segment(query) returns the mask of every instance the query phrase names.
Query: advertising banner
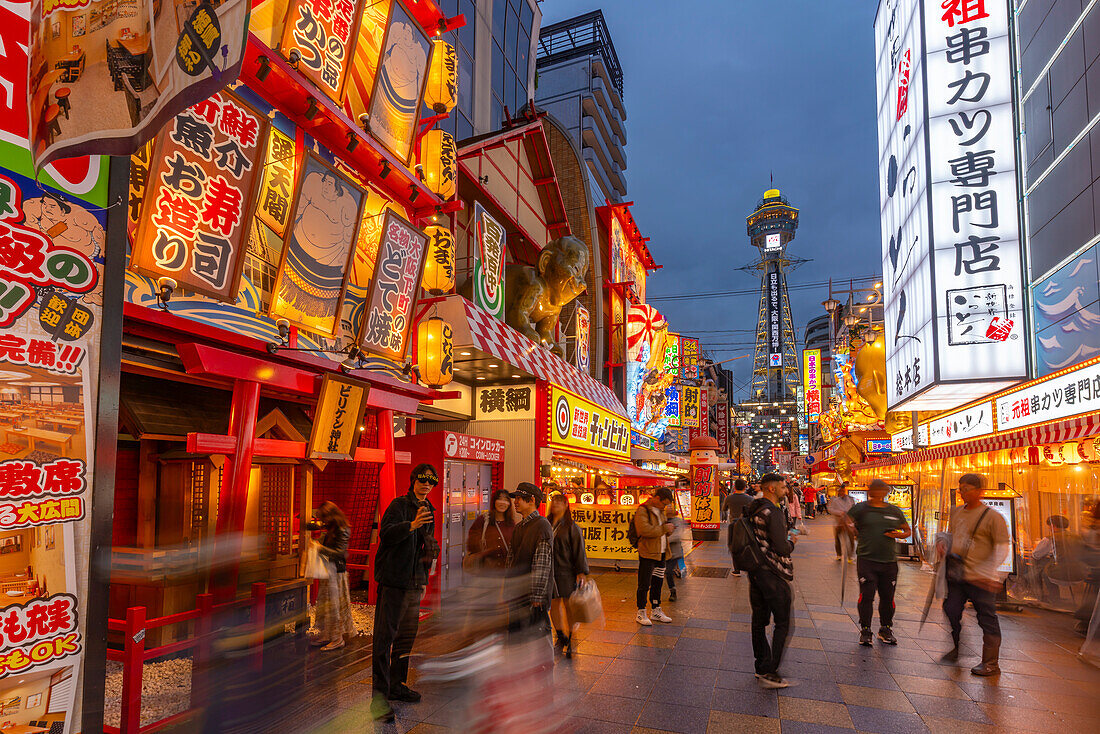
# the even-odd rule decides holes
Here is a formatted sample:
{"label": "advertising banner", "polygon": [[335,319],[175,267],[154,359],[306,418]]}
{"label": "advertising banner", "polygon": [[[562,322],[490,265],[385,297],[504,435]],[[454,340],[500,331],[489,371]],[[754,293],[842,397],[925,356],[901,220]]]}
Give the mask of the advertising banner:
{"label": "advertising banner", "polygon": [[718,453],[723,457],[728,457],[730,454],[730,421],[729,408],[727,403],[721,402],[717,405],[716,416],[716,439],[719,444]]}
{"label": "advertising banner", "polygon": [[1100,360],[1092,362],[1031,384],[997,398],[997,430],[1004,431],[1048,421],[1067,418],[1087,412],[1100,410]]}
{"label": "advertising banner", "polygon": [[680,364],[681,362],[682,377],[685,379],[698,379],[700,375],[698,362],[699,360],[699,340],[694,338],[680,337],[681,349]]}
{"label": "advertising banner", "polygon": [[683,385],[681,392],[681,406],[682,426],[686,429],[697,429],[700,423],[699,404],[700,388],[691,386]]}
{"label": "advertising banner", "polygon": [[90,153],[131,154],[183,109],[218,92],[237,77],[242,60],[250,5],[248,0],[179,4],[149,0],[117,0],[109,3],[90,0],[32,0],[29,66],[22,73],[29,78],[28,96],[20,98],[23,106],[29,97],[29,117],[23,137],[29,137],[36,166],[61,158]]}
{"label": "advertising banner", "polygon": [[431,41],[400,2],[394,2],[382,47],[382,51],[370,101],[368,128],[372,136],[408,166],[411,162],[421,100],[427,80],[427,70],[431,55]]}
{"label": "advertising banner", "polygon": [[701,435],[711,435],[710,418],[708,401],[709,399],[708,393],[706,388],[701,388],[697,390],[698,400],[698,411],[699,421],[697,426],[693,427],[688,427],[688,440],[690,445],[691,439]]}
{"label": "advertising banner", "polygon": [[474,395],[474,420],[530,419],[535,417],[535,389],[533,384],[502,387],[496,386],[476,388]]}
{"label": "advertising banner", "polygon": [[929,445],[934,446],[956,441],[975,438],[991,434],[994,430],[992,401],[986,401],[949,415],[936,418],[928,423]]}
{"label": "advertising banner", "polygon": [[497,318],[503,320],[505,303],[503,278],[506,242],[506,231],[479,203],[475,202],[473,215],[476,245],[475,251],[473,301],[476,305]]}
{"label": "advertising banner", "polygon": [[643,304],[629,307],[627,319],[626,408],[634,429],[657,440],[661,439],[668,427],[667,390],[676,382],[676,374],[664,369],[668,363],[669,336],[667,323],[662,315],[652,306]]}
{"label": "advertising banner", "polygon": [[766,319],[768,332],[769,362],[769,367],[780,367],[782,363],[782,339],[780,285],[780,279],[776,264],[769,264],[767,274]]}
{"label": "advertising banner", "polygon": [[424,233],[391,210],[386,210],[376,270],[366,302],[367,306],[361,327],[360,344],[363,350],[400,362],[404,360],[421,278],[428,238]]}
{"label": "advertising banner", "polygon": [[591,362],[590,315],[587,309],[578,304],[575,313],[575,322],[574,363],[581,372],[589,375],[591,368]]}
{"label": "advertising banner", "polygon": [[280,48],[282,56],[291,59],[297,58],[296,70],[334,101],[341,101],[347,69],[352,57],[351,50],[356,34],[358,14],[356,0],[294,0],[288,15]]}
{"label": "advertising banner", "polygon": [[707,530],[715,530],[719,528],[720,510],[717,489],[717,469],[712,465],[701,464],[691,466],[690,478],[692,501],[692,511],[690,520],[692,529]]}
{"label": "advertising banner", "polygon": [[674,375],[679,375],[680,371],[680,360],[681,338],[678,334],[669,333],[667,336],[663,369],[667,372]]}
{"label": "advertising banner", "polygon": [[621,559],[632,560],[637,559],[637,550],[631,546],[626,534],[638,505],[619,505],[572,504],[571,511],[573,520],[580,528],[585,541],[586,556],[590,559],[617,560]]}
{"label": "advertising banner", "polygon": [[821,360],[821,349],[804,349],[803,354],[803,374],[805,402],[805,413],[808,423],[818,423],[822,409],[821,387],[822,383],[820,374]]}
{"label": "advertising banner", "polygon": [[360,428],[366,407],[369,384],[361,381],[326,373],[320,391],[309,444],[309,458],[336,459],[352,460],[360,438]]}
{"label": "advertising banner", "polygon": [[550,445],[585,453],[605,456],[618,460],[630,461],[630,445],[631,429],[629,424],[621,417],[556,385],[551,385],[548,392],[550,429],[548,435]]}

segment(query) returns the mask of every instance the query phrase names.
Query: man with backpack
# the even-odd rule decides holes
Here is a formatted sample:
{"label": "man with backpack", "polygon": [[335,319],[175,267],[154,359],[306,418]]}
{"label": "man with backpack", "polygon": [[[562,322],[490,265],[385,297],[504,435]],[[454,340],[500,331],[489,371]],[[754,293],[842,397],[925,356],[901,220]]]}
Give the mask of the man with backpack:
{"label": "man with backpack", "polygon": [[[731,523],[742,517],[744,510],[753,501],[754,496],[748,483],[743,478],[737,478],[734,484],[734,491],[729,494],[723,504],[723,509]],[[733,576],[740,577],[742,573],[734,556],[733,561]],[[731,556],[733,555],[731,547]]]}
{"label": "man with backpack", "polygon": [[[639,553],[638,582],[636,597],[638,611],[636,621],[643,626],[652,626],[652,620],[670,624],[673,620],[661,610],[661,597],[666,561],[669,557],[669,537],[675,528],[665,517],[665,508],[674,501],[672,491],[666,487],[661,487],[636,510],[627,534],[631,545],[637,548]],[[646,610],[647,595],[652,608],[652,617],[647,617]]]}
{"label": "man with backpack", "polygon": [[[790,685],[777,673],[790,627],[792,597],[793,566],[790,556],[794,547],[794,540],[789,534],[783,513],[778,506],[779,499],[787,490],[781,475],[768,473],[761,480],[762,497],[753,501],[746,509],[742,518],[731,523],[731,549],[738,567],[748,571],[750,584],[751,625],[756,677],[763,687],[771,689],[785,688]],[[773,619],[775,625],[771,643],[767,640],[766,628]]]}

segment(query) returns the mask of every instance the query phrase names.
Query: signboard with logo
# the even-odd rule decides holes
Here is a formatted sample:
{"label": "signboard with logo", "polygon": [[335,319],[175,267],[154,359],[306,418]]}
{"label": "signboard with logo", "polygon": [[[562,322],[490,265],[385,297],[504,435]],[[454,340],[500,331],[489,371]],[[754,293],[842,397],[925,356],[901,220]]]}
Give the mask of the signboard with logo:
{"label": "signboard with logo", "polygon": [[927,424],[929,435],[929,446],[935,446],[961,440],[975,438],[991,434],[994,430],[992,401],[986,401],[949,415],[936,418]]}
{"label": "signboard with logo", "polygon": [[506,233],[504,227],[491,217],[480,203],[475,201],[473,219],[475,230],[475,247],[473,303],[500,320],[504,318],[504,281],[503,277],[506,248]]}
{"label": "signboard with logo", "polygon": [[699,340],[694,338],[680,337],[681,351],[680,356],[681,374],[684,379],[698,379],[700,375],[699,368]]}
{"label": "signboard with logo", "polygon": [[296,0],[291,6],[279,50],[285,58],[297,59],[296,70],[337,103],[342,99],[347,68],[352,58],[351,48],[356,35],[358,14],[355,0]]}
{"label": "signboard with logo", "polygon": [[690,521],[692,529],[705,530],[715,530],[719,528],[720,511],[718,494],[716,490],[717,484],[717,470],[713,465],[701,464],[691,466],[690,477],[692,504]]}
{"label": "signboard with logo", "polygon": [[765,251],[775,251],[780,249],[782,245],[781,240],[781,233],[772,233],[765,236]]}
{"label": "signboard with logo", "polygon": [[550,385],[547,393],[549,397],[549,416],[550,422],[548,436],[550,445],[576,451],[629,461],[631,428],[624,418],[575,394],[556,385]]}
{"label": "signboard with logo", "polygon": [[680,375],[680,360],[681,338],[678,334],[669,333],[667,336],[663,369],[670,374],[676,375]]}
{"label": "signboard with logo", "polygon": [[1100,410],[1100,361],[1093,362],[1058,373],[1011,392],[997,399],[997,428],[1000,432],[1048,421],[1067,418],[1087,412]]}
{"label": "signboard with logo", "polygon": [[889,408],[942,409],[995,391],[1027,375],[1027,358],[1023,329],[1022,256],[1018,225],[1008,7],[1006,3],[897,0],[881,2],[875,24],[877,69],[882,241]]}
{"label": "signboard with logo", "polygon": [[710,414],[708,401],[709,397],[708,392],[706,388],[701,388],[697,390],[698,398],[698,408],[699,422],[696,427],[689,427],[688,432],[689,445],[691,439],[701,435],[710,435]]}
{"label": "signboard with logo", "polygon": [[656,440],[651,437],[632,429],[631,432],[631,444],[634,446],[650,450],[654,449],[657,443]]}
{"label": "signboard with logo", "polygon": [[808,422],[813,423],[818,422],[822,409],[820,368],[821,364],[821,349],[804,349],[803,354],[803,374],[806,418]]}
{"label": "signboard with logo", "polygon": [[587,309],[577,303],[575,314],[575,324],[574,363],[581,372],[589,374],[591,369],[590,352],[591,347],[590,332],[590,315]]}
{"label": "signboard with logo", "polygon": [[809,442],[808,434],[802,433],[798,437],[799,453],[805,456],[809,454],[810,445]]}
{"label": "signboard with logo", "polygon": [[489,462],[500,462],[504,461],[505,442],[501,440],[455,433],[447,431],[444,440],[444,452],[449,459]]}
{"label": "signboard with logo", "polygon": [[359,429],[364,415],[369,387],[368,383],[326,372],[321,388],[309,444],[309,458],[334,459],[353,459],[361,434]]}
{"label": "signboard with logo", "polygon": [[530,419],[535,417],[535,389],[533,384],[479,387],[474,390],[474,420]]}
{"label": "signboard with logo", "polygon": [[803,385],[799,384],[796,388],[796,411],[798,428],[804,430],[808,428],[808,424],[806,410],[806,406],[805,391]]}
{"label": "signboard with logo", "polygon": [[914,448],[913,430],[907,430],[902,432],[896,433],[891,435],[891,451],[896,453],[911,450]]}
{"label": "signboard with logo", "polygon": [[871,454],[888,453],[892,452],[892,439],[868,439],[865,443],[865,453]]}
{"label": "signboard with logo", "polygon": [[626,535],[638,506],[616,504],[606,505],[584,504],[573,504],[571,510],[573,521],[580,527],[585,543],[586,556],[590,559],[616,560],[621,559],[637,559],[637,550],[631,546]]}

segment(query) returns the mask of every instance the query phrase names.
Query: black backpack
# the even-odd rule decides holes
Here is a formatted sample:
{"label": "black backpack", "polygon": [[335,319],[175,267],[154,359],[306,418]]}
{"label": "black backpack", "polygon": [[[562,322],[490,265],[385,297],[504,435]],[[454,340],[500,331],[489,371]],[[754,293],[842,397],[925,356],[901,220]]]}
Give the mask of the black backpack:
{"label": "black backpack", "polygon": [[639,542],[639,537],[635,523],[636,511],[635,516],[632,516],[627,532],[626,536],[632,548],[637,549]]}
{"label": "black backpack", "polygon": [[730,521],[728,540],[730,553],[738,568],[745,571],[754,571],[767,565],[767,561],[755,535],[752,519],[754,515],[743,515]]}

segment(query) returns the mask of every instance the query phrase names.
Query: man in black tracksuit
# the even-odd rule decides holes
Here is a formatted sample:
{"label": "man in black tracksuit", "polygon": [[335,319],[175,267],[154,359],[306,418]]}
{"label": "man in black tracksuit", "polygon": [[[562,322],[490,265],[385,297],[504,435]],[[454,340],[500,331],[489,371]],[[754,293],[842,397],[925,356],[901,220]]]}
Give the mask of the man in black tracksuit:
{"label": "man in black tracksuit", "polygon": [[[756,677],[764,688],[786,688],[789,684],[777,673],[789,632],[792,602],[793,565],[790,558],[795,543],[789,535],[784,513],[778,507],[778,498],[787,491],[783,478],[776,474],[764,474],[760,484],[763,496],[753,501],[744,511],[745,516],[749,517],[754,536],[764,555],[765,563],[749,573],[752,641],[755,660]],[[773,617],[775,626],[770,646],[765,632],[769,622]]]}
{"label": "man in black tracksuit", "polygon": [[394,713],[387,701],[418,702],[422,696],[406,685],[409,667],[409,657],[418,631],[420,602],[432,564],[439,555],[439,547],[433,536],[434,509],[426,497],[438,481],[438,472],[429,464],[420,464],[411,472],[409,493],[394,499],[386,509],[380,522],[379,543],[375,558],[374,579],[378,585],[372,653],[373,671],[372,686],[375,693],[371,711],[375,718],[384,721],[394,721]]}

